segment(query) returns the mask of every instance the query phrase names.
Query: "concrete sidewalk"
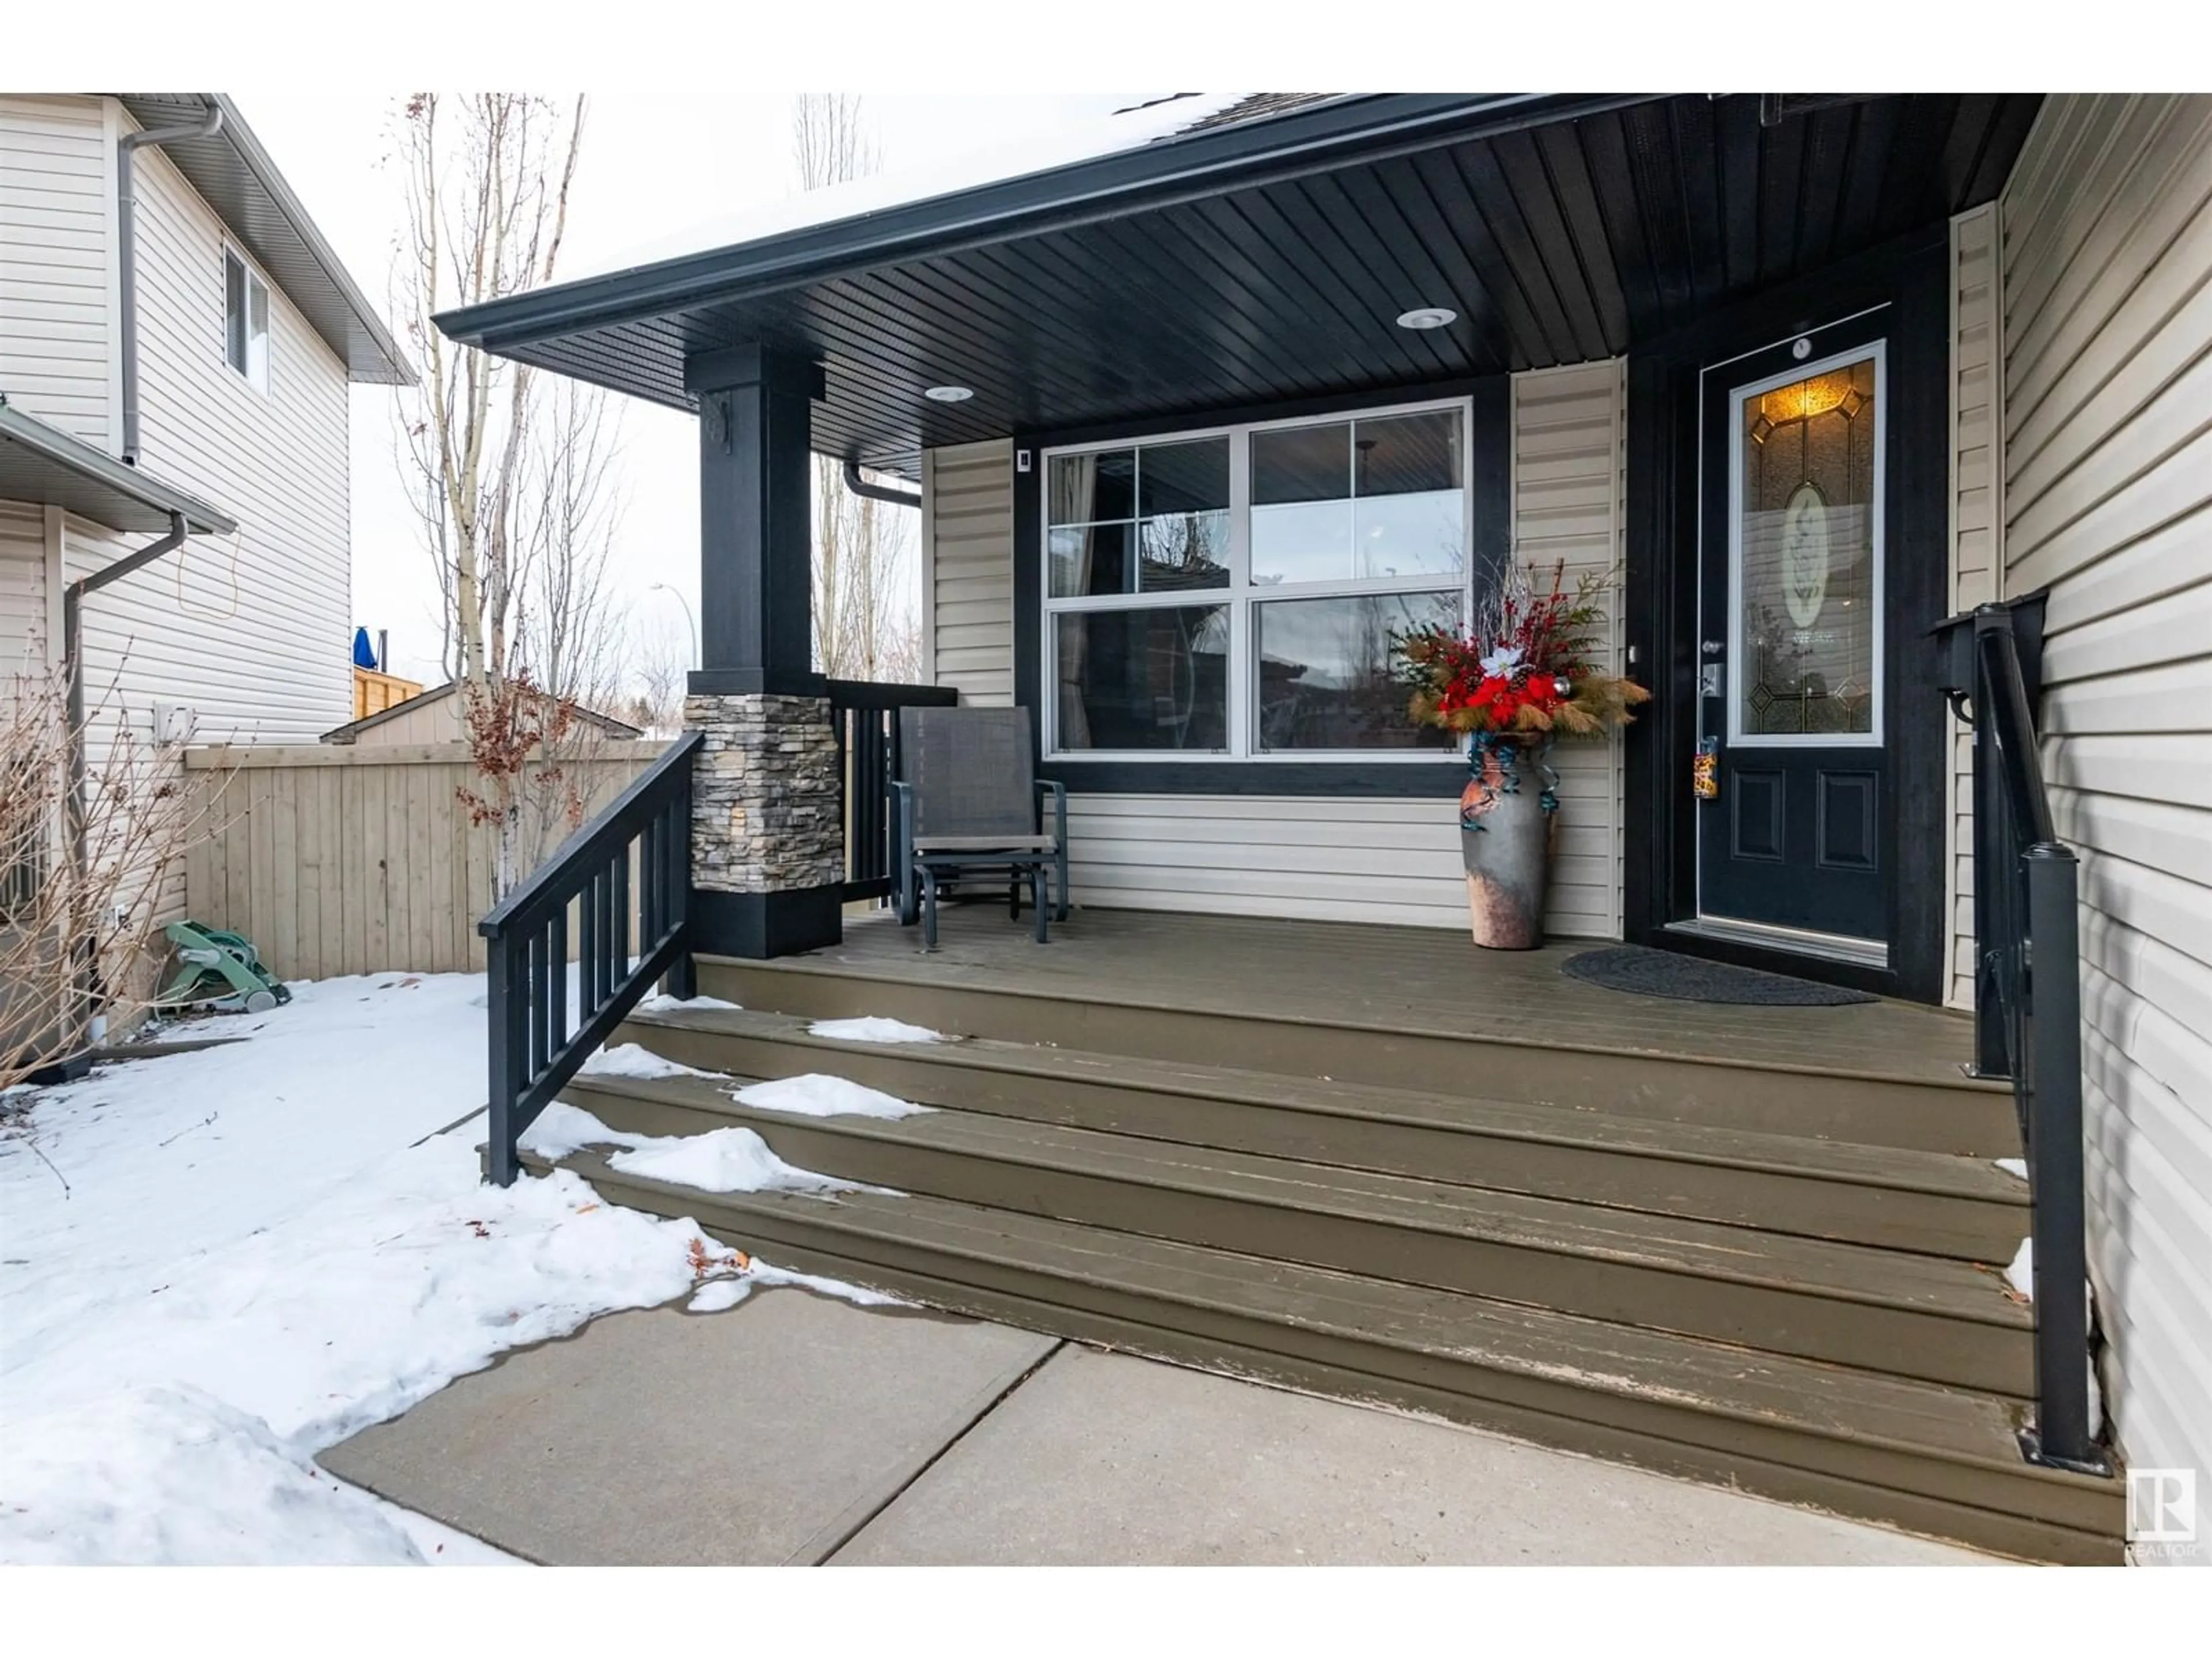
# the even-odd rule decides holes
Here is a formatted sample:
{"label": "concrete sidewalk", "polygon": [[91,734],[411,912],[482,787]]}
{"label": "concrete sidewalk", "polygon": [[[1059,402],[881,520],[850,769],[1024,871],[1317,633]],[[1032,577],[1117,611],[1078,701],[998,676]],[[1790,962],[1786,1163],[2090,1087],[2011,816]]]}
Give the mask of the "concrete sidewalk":
{"label": "concrete sidewalk", "polygon": [[723,1314],[694,1316],[667,1310],[605,1317],[569,1340],[519,1352],[322,1455],[332,1474],[520,1556],[559,1565],[1410,1564],[1970,1564],[1990,1558],[1901,1534],[1435,1422],[1281,1391],[933,1313],[855,1307],[798,1291],[775,1289]]}

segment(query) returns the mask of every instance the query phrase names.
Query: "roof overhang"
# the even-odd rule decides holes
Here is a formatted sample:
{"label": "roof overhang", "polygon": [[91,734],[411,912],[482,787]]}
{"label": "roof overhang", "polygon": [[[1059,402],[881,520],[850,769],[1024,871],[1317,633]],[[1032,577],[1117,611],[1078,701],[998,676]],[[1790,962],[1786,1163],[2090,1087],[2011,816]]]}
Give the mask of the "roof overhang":
{"label": "roof overhang", "polygon": [[0,499],[57,506],[85,520],[123,532],[155,533],[171,529],[173,515],[181,515],[191,533],[229,535],[239,527],[234,518],[113,458],[99,448],[9,406],[0,394]]}
{"label": "roof overhang", "polygon": [[[1337,98],[1256,120],[1193,131],[1037,173],[459,310],[435,319],[456,340],[679,409],[687,355],[758,343],[820,362],[827,391],[813,417],[817,450],[911,476],[922,447],[1037,431],[1351,393],[1609,357],[1726,302],[1935,222],[1996,193],[2033,118],[2037,96],[1913,94],[1794,104],[1755,95],[1389,94]],[[1414,333],[1395,319],[1424,305],[1457,312],[1451,326]],[[973,389],[966,402],[932,404],[922,392],[951,382]]]}
{"label": "roof overhang", "polygon": [[292,301],[340,360],[355,383],[413,385],[416,374],[374,307],[366,299],[232,100],[224,94],[115,94],[143,129],[196,121],[210,107],[222,110],[222,124],[214,137],[174,141],[161,149]]}

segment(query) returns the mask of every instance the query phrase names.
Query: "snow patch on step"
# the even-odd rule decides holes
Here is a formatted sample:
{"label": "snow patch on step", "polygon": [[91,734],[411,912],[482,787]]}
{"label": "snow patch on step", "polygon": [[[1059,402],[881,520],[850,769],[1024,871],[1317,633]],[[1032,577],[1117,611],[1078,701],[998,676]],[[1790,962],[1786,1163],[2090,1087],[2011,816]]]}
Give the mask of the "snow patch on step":
{"label": "snow patch on step", "polygon": [[580,1069],[580,1074],[646,1080],[661,1079],[679,1076],[717,1078],[726,1074],[693,1067],[669,1060],[636,1043],[626,1043],[602,1049],[588,1058]]}
{"label": "snow patch on step", "polygon": [[812,1117],[863,1116],[881,1119],[897,1119],[927,1113],[935,1109],[907,1101],[841,1077],[818,1073],[809,1073],[744,1086],[726,1091],[740,1103],[758,1109]]}
{"label": "snow patch on step", "polygon": [[808,1026],[809,1035],[830,1040],[888,1044],[908,1043],[936,1043],[957,1040],[933,1030],[889,1018],[873,1016],[815,1021]]}

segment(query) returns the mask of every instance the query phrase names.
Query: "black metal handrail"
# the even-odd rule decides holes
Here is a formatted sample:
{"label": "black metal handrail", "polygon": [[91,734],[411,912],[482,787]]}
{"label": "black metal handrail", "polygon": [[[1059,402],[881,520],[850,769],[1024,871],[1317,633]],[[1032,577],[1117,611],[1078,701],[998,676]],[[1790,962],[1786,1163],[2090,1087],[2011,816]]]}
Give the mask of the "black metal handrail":
{"label": "black metal handrail", "polygon": [[2031,1461],[2078,1470],[2109,1472],[2088,1409],[2089,1318],[2086,1257],[2077,857],[2057,836],[2038,750],[2038,732],[2013,605],[1979,606],[1972,617],[1975,890],[1978,948],[1977,1071],[2011,1079],[2027,1158],[2031,1191],[2037,1388],[2036,1422],[2021,1434],[2023,1449]]}
{"label": "black metal handrail", "polygon": [[831,679],[827,683],[832,723],[838,740],[845,866],[842,896],[847,902],[888,898],[896,887],[895,854],[896,823],[891,787],[898,770],[898,709],[908,707],[956,706],[959,697],[956,688]]}
{"label": "black metal handrail", "polygon": [[[666,977],[672,994],[688,998],[694,989],[686,917],[690,894],[693,760],[704,738],[695,730],[674,742],[607,807],[567,839],[549,860],[477,923],[487,950],[489,1046],[489,1179],[509,1186],[520,1173],[516,1141],[656,981]],[[571,907],[578,928],[574,1021],[571,1017],[568,963]]]}

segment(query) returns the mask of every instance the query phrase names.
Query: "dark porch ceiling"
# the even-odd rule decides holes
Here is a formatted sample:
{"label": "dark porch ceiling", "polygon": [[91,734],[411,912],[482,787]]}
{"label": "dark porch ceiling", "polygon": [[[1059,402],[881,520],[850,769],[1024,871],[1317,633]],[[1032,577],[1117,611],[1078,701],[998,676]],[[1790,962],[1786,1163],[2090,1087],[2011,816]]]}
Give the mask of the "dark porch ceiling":
{"label": "dark porch ceiling", "polygon": [[[1686,323],[1705,308],[1784,281],[1991,198],[2002,185],[2041,100],[2037,94],[1916,94],[1767,105],[1784,118],[1763,125],[1760,97],[1342,99],[1237,126],[1183,134],[1133,152],[804,234],[526,295],[440,319],[451,333],[522,361],[681,408],[685,354],[760,340],[823,362],[828,396],[815,410],[816,448],[910,474],[921,448],[1042,429],[1389,387],[1605,357]],[[1020,189],[1053,211],[990,217],[968,200]],[[1434,304],[1458,311],[1456,324],[1424,333],[1396,327],[1401,312]],[[927,403],[923,388],[951,382],[974,388],[966,404]],[[1115,195],[1102,181],[1149,166],[1162,178]],[[1164,161],[1194,163],[1170,181]]]}

